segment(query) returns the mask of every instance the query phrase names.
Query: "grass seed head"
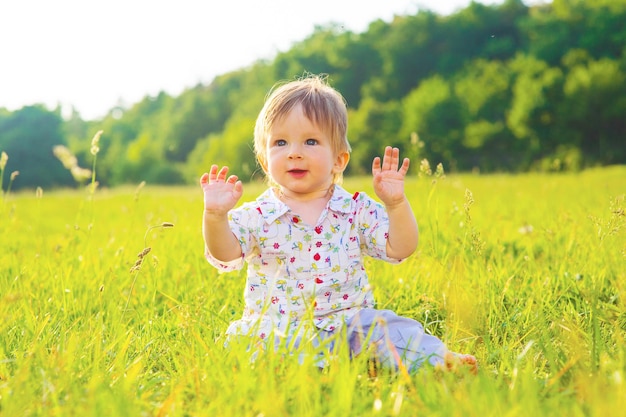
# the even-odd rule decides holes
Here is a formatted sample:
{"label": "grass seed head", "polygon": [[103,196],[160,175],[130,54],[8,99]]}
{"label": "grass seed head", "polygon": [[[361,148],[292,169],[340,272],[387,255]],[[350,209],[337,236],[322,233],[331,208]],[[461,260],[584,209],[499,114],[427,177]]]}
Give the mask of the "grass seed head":
{"label": "grass seed head", "polygon": [[436,168],[435,175],[435,177],[440,178],[445,178],[445,174],[443,165],[441,164],[443,163],[439,163]]}
{"label": "grass seed head", "polygon": [[143,251],[138,254],[137,257],[141,259],[145,257],[151,250],[151,247],[147,247],[143,249]]}
{"label": "grass seed head", "polygon": [[95,156],[99,151],[100,149],[98,145],[100,137],[104,131],[100,130],[93,136],[91,143],[90,153]]}
{"label": "grass seed head", "polygon": [[0,170],[4,170],[6,166],[8,159],[8,155],[3,151],[0,156]]}
{"label": "grass seed head", "polygon": [[84,181],[90,178],[92,174],[91,170],[79,167],[80,166],[76,165],[70,168],[70,172],[75,181],[80,182]]}
{"label": "grass seed head", "polygon": [[62,145],[57,145],[53,147],[53,153],[61,162],[66,169],[71,170],[76,166],[77,166],[78,162],[76,158],[68,148]]}
{"label": "grass seed head", "polygon": [[429,161],[426,159],[422,159],[421,163],[420,164],[420,173],[421,175],[430,176],[432,175],[432,172]]}

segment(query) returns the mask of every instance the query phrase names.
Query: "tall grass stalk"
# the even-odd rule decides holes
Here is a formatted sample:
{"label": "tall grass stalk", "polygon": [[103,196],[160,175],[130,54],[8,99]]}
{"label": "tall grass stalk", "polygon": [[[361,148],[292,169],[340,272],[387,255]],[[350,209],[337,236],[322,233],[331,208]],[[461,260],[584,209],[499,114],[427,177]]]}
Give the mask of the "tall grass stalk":
{"label": "tall grass stalk", "polygon": [[8,155],[6,152],[2,151],[0,154],[0,192],[2,196],[3,204],[5,199],[4,184],[4,173],[9,157],[8,159]]}

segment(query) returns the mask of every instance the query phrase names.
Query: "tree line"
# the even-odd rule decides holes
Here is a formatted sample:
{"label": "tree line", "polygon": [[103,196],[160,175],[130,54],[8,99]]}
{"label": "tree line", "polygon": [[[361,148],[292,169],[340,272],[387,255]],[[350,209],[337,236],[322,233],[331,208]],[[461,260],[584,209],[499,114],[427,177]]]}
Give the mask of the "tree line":
{"label": "tree line", "polygon": [[[161,184],[191,183],[213,163],[230,165],[244,181],[263,178],[252,153],[252,136],[255,119],[269,90],[277,81],[293,79],[306,73],[327,74],[330,83],[345,96],[349,110],[349,137],[353,150],[347,175],[368,173],[372,159],[387,144],[399,147],[416,162],[425,158],[435,164],[442,163],[447,171],[516,172],[531,170],[578,170],[593,166],[626,163],[626,0],[554,0],[549,4],[528,7],[520,0],[506,0],[497,6],[474,3],[447,17],[423,10],[411,15],[396,16],[391,22],[373,21],[365,32],[354,33],[333,22],[316,28],[311,35],[271,59],[255,61],[251,66],[217,76],[208,84],[199,84],[174,97],[165,93],[146,97],[129,107],[113,107],[102,120],[83,120],[77,112],[64,119],[59,108],[50,110],[38,104],[12,112],[0,108],[0,150],[8,155],[7,172],[20,171],[13,188],[68,186],[77,182],[53,154],[54,145],[66,146],[76,157],[79,165],[89,168],[93,160],[90,139],[96,131],[103,130],[97,157],[98,182],[111,186],[144,181]],[[3,189],[10,178],[5,174]]]}

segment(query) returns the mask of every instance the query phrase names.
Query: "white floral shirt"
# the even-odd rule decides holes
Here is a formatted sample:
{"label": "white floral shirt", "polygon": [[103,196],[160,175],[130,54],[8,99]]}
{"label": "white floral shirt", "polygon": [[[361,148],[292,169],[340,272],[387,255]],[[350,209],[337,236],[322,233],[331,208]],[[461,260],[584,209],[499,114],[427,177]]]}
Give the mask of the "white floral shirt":
{"label": "white floral shirt", "polygon": [[363,255],[397,263],[402,260],[386,257],[388,218],[384,206],[363,193],[350,194],[336,185],[333,194],[315,226],[308,225],[285,204],[276,197],[272,189],[268,189],[254,201],[246,203],[229,213],[230,227],[241,244],[242,258],[226,263],[218,261],[206,251],[207,260],[222,272],[237,270],[248,264],[247,280],[244,292],[245,307],[242,318],[229,326],[226,334],[266,337],[274,331],[284,335],[291,335],[312,323],[316,328],[332,331],[340,327],[363,307],[373,307],[374,301],[363,264]]}

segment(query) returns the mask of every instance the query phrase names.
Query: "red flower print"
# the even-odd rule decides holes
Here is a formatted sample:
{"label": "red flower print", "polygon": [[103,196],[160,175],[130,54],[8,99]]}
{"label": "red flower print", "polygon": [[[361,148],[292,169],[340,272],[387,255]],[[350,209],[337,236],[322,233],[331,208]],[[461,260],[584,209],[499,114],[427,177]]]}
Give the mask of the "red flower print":
{"label": "red flower print", "polygon": [[318,247],[318,248],[322,246],[322,242],[318,242],[320,241],[316,242],[316,247]]}
{"label": "red flower print", "polygon": [[256,209],[260,215],[261,214],[262,214],[261,208],[259,207],[257,207]]}
{"label": "red flower print", "polygon": [[358,198],[359,194],[359,192],[356,192],[353,196],[353,200],[356,200]]}
{"label": "red flower print", "polygon": [[296,216],[295,215],[292,219],[293,223],[297,223],[295,224],[299,223],[299,218]]}
{"label": "red flower print", "polygon": [[350,297],[349,296],[348,294],[344,294],[343,297],[344,300],[346,300]]}
{"label": "red flower print", "polygon": [[297,286],[298,289],[304,289],[304,284],[302,283],[298,283]]}
{"label": "red flower print", "polygon": [[274,296],[271,299],[272,304],[276,304],[279,300],[278,297]]}
{"label": "red flower print", "polygon": [[314,227],[316,228],[314,229],[317,234],[321,234],[323,230],[323,227],[321,226],[316,226],[318,227]]}
{"label": "red flower print", "polygon": [[250,291],[252,292],[256,291],[255,290],[254,286],[250,286]]}
{"label": "red flower print", "polygon": [[326,297],[330,297],[331,296],[331,292],[330,291],[326,291],[328,292],[325,292],[324,296]]}
{"label": "red flower print", "polygon": [[321,258],[321,257],[319,253],[316,253],[313,257],[315,261],[319,261]]}
{"label": "red flower print", "polygon": [[317,284],[322,284],[324,281],[318,277],[317,278],[316,276],[315,281]]}
{"label": "red flower print", "polygon": [[294,263],[296,259],[295,257],[291,257],[290,259],[290,263]]}
{"label": "red flower print", "polygon": [[277,242],[273,244],[274,249],[278,249],[280,246]]}
{"label": "red flower print", "polygon": [[266,335],[265,333],[261,333],[260,336],[261,339],[265,339]]}

